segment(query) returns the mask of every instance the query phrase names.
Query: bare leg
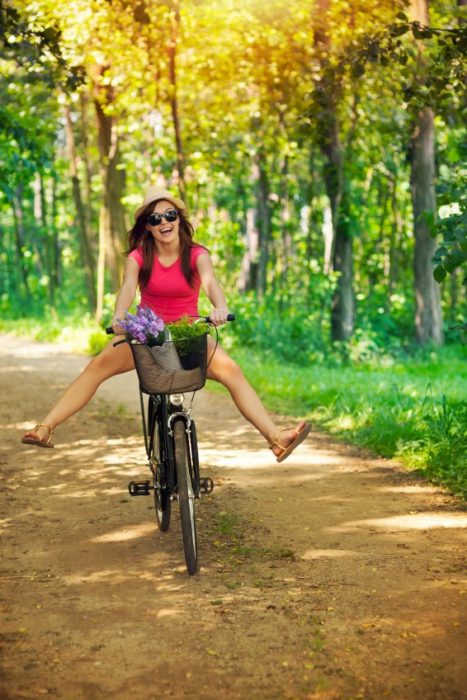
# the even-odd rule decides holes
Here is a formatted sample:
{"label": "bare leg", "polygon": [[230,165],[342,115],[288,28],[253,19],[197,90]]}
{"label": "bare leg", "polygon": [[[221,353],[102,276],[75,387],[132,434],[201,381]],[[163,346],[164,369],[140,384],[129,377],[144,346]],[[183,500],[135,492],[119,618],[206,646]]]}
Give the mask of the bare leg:
{"label": "bare leg", "polygon": [[98,355],[92,359],[80,375],[70,385],[41,423],[45,424],[35,431],[30,431],[25,435],[38,436],[42,440],[47,439],[49,432],[45,426],[49,426],[52,430],[86,405],[90,400],[101,383],[106,379],[112,376],[129,371],[135,367],[130,349],[126,343],[114,348],[113,341]]}
{"label": "bare leg", "polygon": [[[222,348],[218,346],[208,368],[208,377],[222,383],[229,391],[237,407],[241,413],[265,438],[269,445],[277,440],[282,447],[286,448],[293,442],[297,435],[297,431],[302,429],[306,424],[300,422],[296,429],[280,431],[269,415],[259,397],[247,380],[239,366]],[[277,444],[271,448],[276,456],[282,452],[281,448]],[[214,351],[214,342],[209,337],[209,351]]]}

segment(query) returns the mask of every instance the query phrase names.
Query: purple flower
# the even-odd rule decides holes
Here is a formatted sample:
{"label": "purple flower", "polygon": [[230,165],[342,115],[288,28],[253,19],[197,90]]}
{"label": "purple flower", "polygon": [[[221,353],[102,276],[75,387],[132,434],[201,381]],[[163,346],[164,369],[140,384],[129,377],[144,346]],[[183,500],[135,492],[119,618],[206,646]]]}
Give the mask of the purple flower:
{"label": "purple flower", "polygon": [[138,306],[136,314],[126,313],[124,320],[117,320],[124,330],[129,339],[135,338],[138,342],[150,345],[161,344],[165,338],[165,323],[148,307],[144,307]]}

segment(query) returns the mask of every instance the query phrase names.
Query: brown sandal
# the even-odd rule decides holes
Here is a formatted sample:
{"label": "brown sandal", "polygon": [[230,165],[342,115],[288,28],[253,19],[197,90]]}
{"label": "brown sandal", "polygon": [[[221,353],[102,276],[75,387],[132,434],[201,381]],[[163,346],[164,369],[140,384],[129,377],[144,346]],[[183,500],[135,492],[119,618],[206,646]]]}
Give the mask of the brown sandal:
{"label": "brown sandal", "polygon": [[[21,441],[24,444],[29,444],[41,447],[48,448],[53,448],[54,444],[50,442],[51,438],[55,431],[49,426],[45,424],[39,423],[32,430],[27,432],[23,437]],[[33,437],[33,434],[38,432],[37,431],[39,427],[44,427],[48,429],[49,432],[47,440],[42,440],[38,437]]]}
{"label": "brown sandal", "polygon": [[268,445],[271,450],[275,447],[279,447],[282,451],[279,455],[276,455],[276,461],[281,462],[285,460],[299,444],[301,444],[311,431],[311,425],[302,421],[297,428],[283,428],[281,432],[285,430],[295,430],[296,436],[290,444],[286,446],[282,445],[278,440],[278,433]]}

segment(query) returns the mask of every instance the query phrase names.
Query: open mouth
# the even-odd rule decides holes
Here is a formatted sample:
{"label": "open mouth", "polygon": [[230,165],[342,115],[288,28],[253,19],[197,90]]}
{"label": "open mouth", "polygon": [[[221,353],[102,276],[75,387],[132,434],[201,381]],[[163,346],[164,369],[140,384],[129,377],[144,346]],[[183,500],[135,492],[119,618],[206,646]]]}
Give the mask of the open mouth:
{"label": "open mouth", "polygon": [[160,231],[161,234],[167,234],[172,232],[173,228],[174,227],[168,227],[166,226],[160,229]]}

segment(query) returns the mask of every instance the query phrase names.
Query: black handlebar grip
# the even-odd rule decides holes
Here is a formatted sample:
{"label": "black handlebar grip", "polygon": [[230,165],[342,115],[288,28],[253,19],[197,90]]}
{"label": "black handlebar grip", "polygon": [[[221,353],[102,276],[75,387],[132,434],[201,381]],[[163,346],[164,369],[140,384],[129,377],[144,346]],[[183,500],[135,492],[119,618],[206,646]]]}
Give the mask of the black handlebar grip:
{"label": "black handlebar grip", "polygon": [[[227,322],[235,321],[235,314],[231,313],[230,312],[227,316]],[[203,318],[207,323],[211,323],[211,319],[210,316],[207,316]]]}
{"label": "black handlebar grip", "polygon": [[112,326],[105,328],[105,330],[106,334],[110,335],[114,334],[114,331]]}

